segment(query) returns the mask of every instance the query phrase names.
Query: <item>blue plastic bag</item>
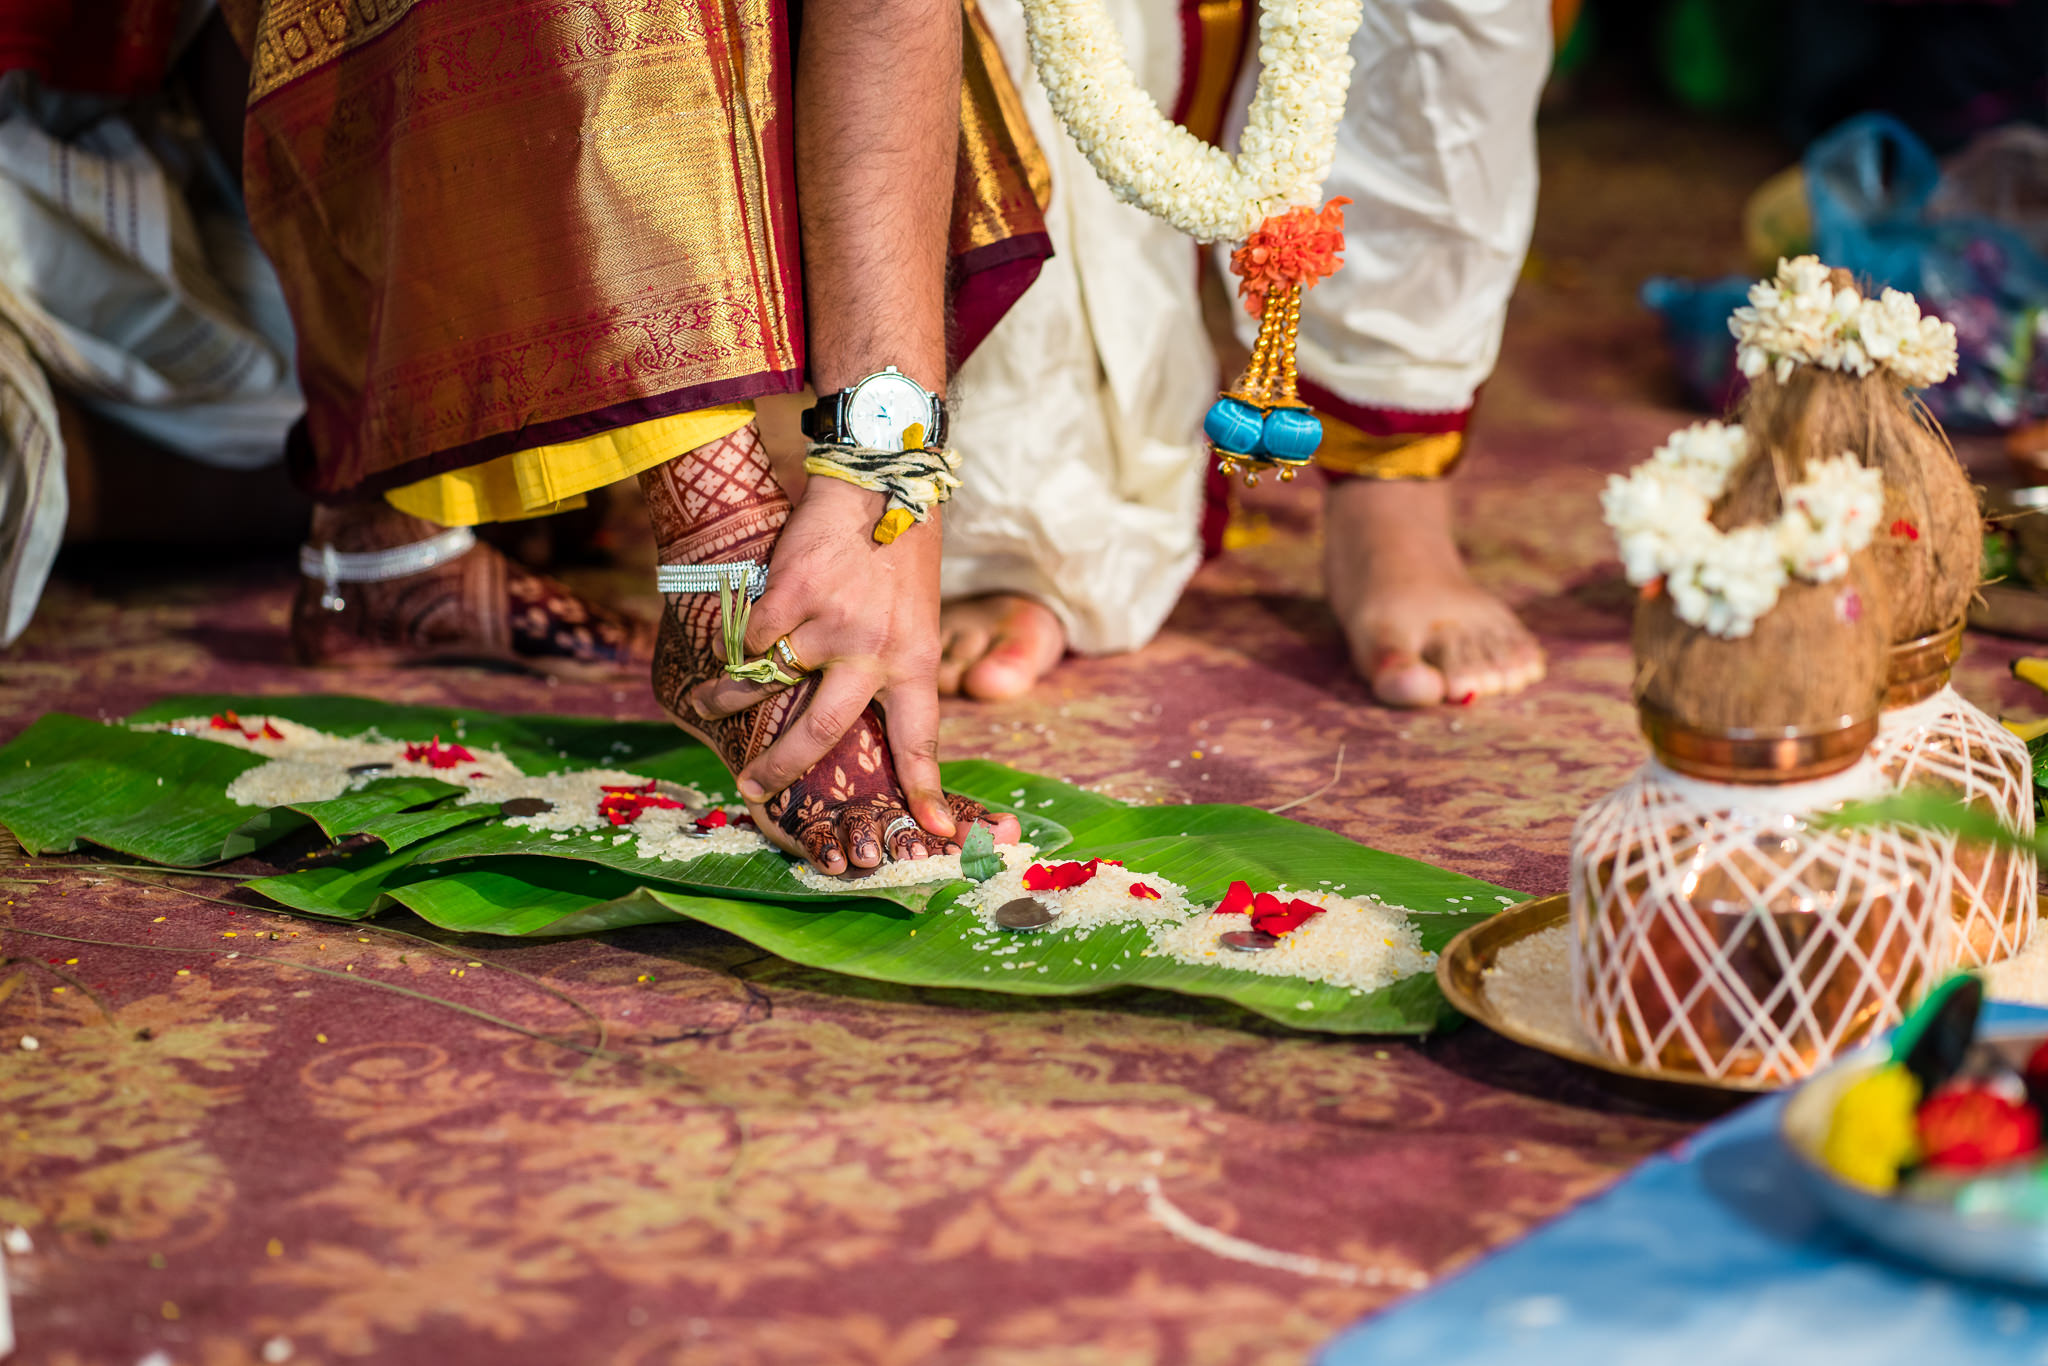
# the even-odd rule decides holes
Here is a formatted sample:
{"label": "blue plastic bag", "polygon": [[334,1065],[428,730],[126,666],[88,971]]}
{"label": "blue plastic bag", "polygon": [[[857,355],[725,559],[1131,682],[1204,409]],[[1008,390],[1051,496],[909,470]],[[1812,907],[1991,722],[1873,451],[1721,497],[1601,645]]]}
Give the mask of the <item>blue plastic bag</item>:
{"label": "blue plastic bag", "polygon": [[[1954,427],[2006,427],[2048,416],[2048,359],[2038,341],[2048,309],[2048,263],[2017,231],[1986,217],[1933,217],[1928,208],[1941,184],[1941,171],[1931,151],[1899,120],[1875,113],[1855,116],[1815,141],[1802,159],[1817,254],[1829,265],[1851,269],[1871,293],[1888,286],[1914,292],[1924,310],[1956,325],[1960,372],[1921,395],[1938,418]],[[1659,278],[1645,283],[1641,298],[1661,315],[1684,382],[1696,402],[1723,409],[1741,386],[1727,314],[1742,302],[1748,281],[1727,277],[1702,284]]]}

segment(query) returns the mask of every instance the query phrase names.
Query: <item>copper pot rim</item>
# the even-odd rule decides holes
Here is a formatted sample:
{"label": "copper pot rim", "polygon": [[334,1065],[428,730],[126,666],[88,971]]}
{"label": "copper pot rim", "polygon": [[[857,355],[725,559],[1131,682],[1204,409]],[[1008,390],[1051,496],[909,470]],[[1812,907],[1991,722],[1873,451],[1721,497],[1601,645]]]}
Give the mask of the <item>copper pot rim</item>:
{"label": "copper pot rim", "polygon": [[1949,682],[1954,664],[1960,657],[1964,621],[1959,621],[1945,629],[1891,645],[1888,655],[1884,709],[1892,710],[1911,705],[1932,696]]}
{"label": "copper pot rim", "polygon": [[1780,785],[1826,777],[1852,768],[1865,754],[1878,734],[1878,715],[1845,715],[1822,725],[1711,729],[1687,725],[1654,705],[1638,703],[1641,728],[1657,757],[1668,767],[1686,776],[1721,782]]}

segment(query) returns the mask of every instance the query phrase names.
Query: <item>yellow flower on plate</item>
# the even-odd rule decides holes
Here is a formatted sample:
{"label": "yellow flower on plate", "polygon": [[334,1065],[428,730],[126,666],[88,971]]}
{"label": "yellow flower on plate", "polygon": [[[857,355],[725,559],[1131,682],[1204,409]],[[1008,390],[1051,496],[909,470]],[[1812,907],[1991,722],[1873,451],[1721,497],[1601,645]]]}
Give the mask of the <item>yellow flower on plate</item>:
{"label": "yellow flower on plate", "polygon": [[1896,1188],[1900,1170],[1919,1156],[1919,1141],[1916,1113],[1920,1098],[1920,1082],[1902,1065],[1893,1062],[1850,1084],[1837,1100],[1820,1153],[1826,1166],[1848,1182],[1882,1194]]}

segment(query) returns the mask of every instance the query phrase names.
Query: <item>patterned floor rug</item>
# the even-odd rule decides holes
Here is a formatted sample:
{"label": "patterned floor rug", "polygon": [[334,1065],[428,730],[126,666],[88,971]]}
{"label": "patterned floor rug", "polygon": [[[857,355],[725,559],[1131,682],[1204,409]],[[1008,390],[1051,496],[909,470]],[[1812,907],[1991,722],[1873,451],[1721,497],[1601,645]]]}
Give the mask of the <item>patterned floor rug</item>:
{"label": "patterned floor rug", "polygon": [[[249,1366],[254,1362],[511,1363],[1115,1366],[1296,1362],[1350,1321],[1464,1265],[1603,1186],[1699,1119],[1469,1028],[1421,1044],[1295,1034],[1224,1006],[1137,993],[1066,1004],[894,988],[795,968],[707,928],[645,929],[561,943],[461,942],[402,919],[329,927],[215,900],[224,882],[147,887],[100,869],[0,868],[0,1225],[25,1227],[35,1250],[8,1258],[21,1362],[42,1366]],[[1641,758],[1627,699],[1629,601],[1592,501],[1599,484],[1684,420],[1652,321],[1633,296],[1645,274],[1740,270],[1739,204],[1779,158],[1741,136],[1634,113],[1549,120],[1538,240],[1459,490],[1465,539],[1478,576],[1521,609],[1551,651],[1549,679],[1508,701],[1408,715],[1375,708],[1350,671],[1318,586],[1316,489],[1263,490],[1240,510],[1229,554],[1203,570],[1159,641],[1131,657],[1069,662],[1031,699],[947,707],[945,747],[1143,798],[1277,805],[1343,779],[1293,815],[1372,844],[1535,893],[1561,891],[1572,818]],[[81,556],[67,563],[28,638],[0,661],[0,733],[57,708],[115,717],[170,691],[295,691],[338,687],[285,663],[286,568],[235,563],[167,573]],[[645,691],[462,670],[357,674],[340,686],[397,701],[652,718]],[[2011,647],[1977,641],[1961,680],[1986,705],[2026,705],[2002,669]],[[584,586],[644,593],[647,550],[628,546],[628,566]]]}

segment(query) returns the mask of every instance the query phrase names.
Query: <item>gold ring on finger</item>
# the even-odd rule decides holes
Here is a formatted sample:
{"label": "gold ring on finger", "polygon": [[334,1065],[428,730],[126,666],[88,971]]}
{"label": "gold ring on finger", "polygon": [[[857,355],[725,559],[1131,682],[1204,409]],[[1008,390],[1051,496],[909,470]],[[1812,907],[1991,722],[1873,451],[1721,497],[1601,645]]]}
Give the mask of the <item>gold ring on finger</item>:
{"label": "gold ring on finger", "polygon": [[809,675],[815,671],[801,660],[790,641],[789,636],[785,634],[777,639],[771,647],[772,651],[789,671],[801,677]]}

